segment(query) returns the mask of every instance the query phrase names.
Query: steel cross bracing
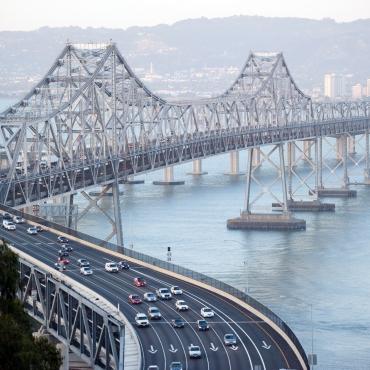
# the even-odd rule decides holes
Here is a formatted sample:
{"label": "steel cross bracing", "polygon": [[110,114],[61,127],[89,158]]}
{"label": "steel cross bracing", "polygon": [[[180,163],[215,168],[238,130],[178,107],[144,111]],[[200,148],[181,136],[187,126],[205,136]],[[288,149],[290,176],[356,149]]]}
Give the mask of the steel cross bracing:
{"label": "steel cross bracing", "polygon": [[42,324],[46,330],[84,360],[94,369],[103,369],[116,370],[124,369],[125,323],[120,320],[116,313],[109,309],[105,310],[105,304],[95,296],[83,293],[85,289],[78,286],[70,285],[65,281],[66,277],[62,274],[39,267],[40,262],[12,247],[18,255],[20,279],[22,287],[19,293],[20,298],[28,314]]}
{"label": "steel cross bracing", "polygon": [[113,43],[103,44],[67,44],[41,82],[19,102],[1,114],[0,123],[1,202],[11,206],[20,206],[58,195],[83,190],[91,186],[110,184],[134,174],[238,149],[341,134],[360,134],[369,129],[370,102],[315,103],[299,89],[292,78],[281,53],[251,53],[239,76],[228,90],[222,95],[208,99],[170,103],[152,93],[135,75]]}

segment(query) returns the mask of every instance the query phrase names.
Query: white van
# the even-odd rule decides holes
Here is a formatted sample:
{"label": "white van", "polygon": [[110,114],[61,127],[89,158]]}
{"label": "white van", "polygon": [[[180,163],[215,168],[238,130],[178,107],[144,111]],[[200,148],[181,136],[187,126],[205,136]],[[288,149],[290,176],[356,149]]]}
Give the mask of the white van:
{"label": "white van", "polygon": [[10,220],[3,220],[3,227],[8,230],[16,230],[16,225]]}

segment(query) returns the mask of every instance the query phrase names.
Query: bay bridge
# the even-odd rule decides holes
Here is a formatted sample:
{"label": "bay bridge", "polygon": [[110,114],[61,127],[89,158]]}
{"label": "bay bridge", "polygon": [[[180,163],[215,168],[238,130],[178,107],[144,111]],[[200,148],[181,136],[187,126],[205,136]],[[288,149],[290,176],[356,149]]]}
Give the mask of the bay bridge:
{"label": "bay bridge", "polygon": [[[0,114],[0,201],[3,209],[15,214],[22,214],[19,210],[58,196],[68,196],[71,205],[75,193],[80,192],[93,204],[97,202],[85,192],[89,188],[100,186],[104,188],[103,193],[112,190],[114,216],[111,220],[113,230],[107,239],[116,234],[117,250],[129,254],[123,246],[123,236],[119,195],[119,182],[126,181],[136,175],[160,169],[164,170],[164,184],[173,182],[173,166],[193,160],[195,173],[202,173],[201,159],[230,152],[232,174],[239,174],[239,150],[248,150],[245,203],[240,217],[228,221],[229,228],[305,229],[305,222],[292,217],[293,210],[333,210],[331,206],[320,201],[320,196],[356,196],[350,188],[349,165],[364,166],[364,184],[369,183],[369,145],[370,101],[336,102],[315,102],[298,88],[290,73],[282,53],[251,53],[237,78],[223,94],[214,97],[187,101],[167,101],[150,91],[134,73],[114,43],[98,44],[74,44],[68,43],[40,82],[21,100]],[[100,330],[98,335],[106,336],[105,342],[99,342],[98,351],[88,350],[85,354],[93,365],[108,368],[123,368],[123,349],[112,343],[125,337],[118,317],[110,320],[105,315],[105,334]],[[285,342],[280,347],[283,357],[292,349],[292,353],[286,356],[296,368],[308,369],[307,358],[299,343],[285,324],[275,326],[255,307],[247,306],[268,327],[280,335],[276,342]],[[5,236],[23,253],[21,275],[34,282],[37,299],[44,308],[43,299],[47,299],[38,278],[46,275],[45,269],[36,277],[33,265],[37,259],[49,265],[51,261],[34,248],[24,248],[30,239],[10,237],[5,231]],[[255,207],[265,193],[269,195],[282,213],[258,213]],[[258,169],[263,163],[270,164],[277,174],[271,183],[265,185],[258,175]],[[256,351],[256,360],[246,351],[251,370],[276,368],[275,364],[266,366],[262,356]],[[330,187],[326,186],[322,176],[325,169],[332,173],[340,171],[340,175]],[[297,201],[297,185],[315,198],[304,202]],[[323,155],[323,143],[335,149],[335,164]],[[97,328],[86,329],[88,319],[85,314],[81,337],[88,336]],[[298,161],[305,161],[310,170],[302,175],[297,168]],[[360,146],[364,149],[360,159],[350,155]],[[54,330],[53,334],[65,341],[65,330]],[[30,223],[43,224],[41,220],[32,216],[25,216]],[[60,227],[48,224],[51,232],[61,233]],[[64,321],[68,315],[62,309],[63,303],[58,316]],[[141,335],[141,353],[145,359],[143,346],[148,344]],[[230,361],[222,369],[239,367]],[[162,368],[167,368],[165,355],[160,361]],[[71,301],[83,301],[71,293]],[[73,230],[63,230],[64,235],[73,235]],[[51,321],[45,312],[41,320]],[[284,368],[290,363],[279,363],[279,367]],[[246,296],[239,296],[241,300],[250,302]],[[109,301],[114,294],[110,293],[106,297]],[[136,255],[137,261],[146,257]],[[83,238],[76,238],[76,242],[81,243]],[[85,351],[81,342],[79,351]],[[98,355],[103,352],[104,362]],[[28,253],[32,260],[26,262]],[[141,361],[138,368],[145,368]],[[70,339],[67,344],[73,347]],[[55,294],[55,287],[50,294]]]}

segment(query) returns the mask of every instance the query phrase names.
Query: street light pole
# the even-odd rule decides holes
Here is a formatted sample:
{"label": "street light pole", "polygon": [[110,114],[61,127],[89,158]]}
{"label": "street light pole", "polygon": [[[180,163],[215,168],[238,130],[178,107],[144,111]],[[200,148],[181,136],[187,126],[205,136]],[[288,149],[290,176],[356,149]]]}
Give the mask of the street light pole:
{"label": "street light pole", "polygon": [[[244,261],[243,259],[243,264],[245,272],[246,278],[246,282],[245,293],[248,294],[249,292],[249,268],[248,261],[246,258]],[[224,242],[231,242],[236,243],[243,247],[246,246],[246,245],[236,240],[230,239],[232,240],[226,239],[228,240],[224,240]]]}

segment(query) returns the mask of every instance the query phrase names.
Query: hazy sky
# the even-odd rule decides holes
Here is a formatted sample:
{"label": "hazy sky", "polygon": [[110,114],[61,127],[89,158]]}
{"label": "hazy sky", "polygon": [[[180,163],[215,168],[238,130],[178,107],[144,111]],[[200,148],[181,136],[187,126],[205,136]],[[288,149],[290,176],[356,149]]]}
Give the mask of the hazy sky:
{"label": "hazy sky", "polygon": [[102,27],[125,28],[135,25],[153,25],[161,23],[173,23],[181,19],[202,17],[222,17],[234,15],[252,15],[288,17],[301,17],[318,19],[329,17],[339,21],[349,21],[360,18],[370,18],[370,0],[352,0],[348,1],[340,0],[57,0],[2,0],[0,8],[0,30],[28,30],[38,28],[42,26],[61,26]]}

